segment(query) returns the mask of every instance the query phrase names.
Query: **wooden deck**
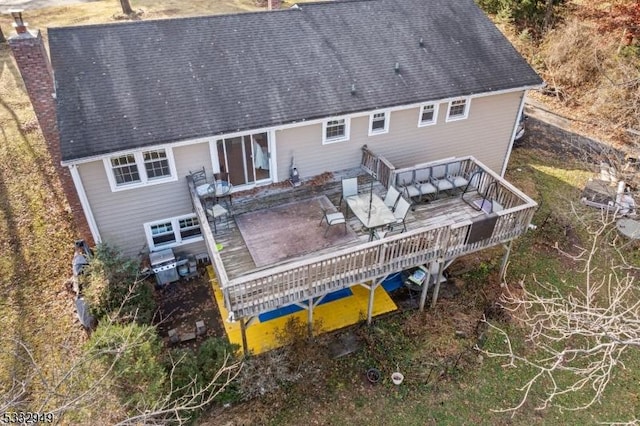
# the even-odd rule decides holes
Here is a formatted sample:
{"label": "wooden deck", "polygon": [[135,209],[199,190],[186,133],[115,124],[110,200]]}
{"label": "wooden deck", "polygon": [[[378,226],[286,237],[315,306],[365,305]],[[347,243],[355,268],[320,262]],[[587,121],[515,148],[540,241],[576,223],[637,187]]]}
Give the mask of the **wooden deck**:
{"label": "wooden deck", "polygon": [[[476,211],[461,199],[460,195],[442,197],[434,201],[414,204],[413,209],[409,212],[406,222],[408,231],[416,229],[435,226],[447,222],[462,223],[484,214],[482,211]],[[220,254],[229,278],[233,279],[249,273],[265,269],[267,267],[257,268],[237,226],[231,217],[228,223],[219,224],[215,239],[225,247]],[[353,214],[349,214],[347,225],[357,233],[358,239],[346,245],[341,245],[339,249],[346,249],[359,246],[369,241],[369,233]],[[314,197],[317,192],[311,190],[294,193],[290,192],[288,197],[278,196],[278,202],[283,203],[294,201],[300,201]],[[336,207],[340,198],[340,182],[334,182],[323,187],[326,194]],[[307,259],[334,251],[337,247],[332,247],[293,259],[289,259],[278,264],[269,265],[269,268],[288,262]],[[382,185],[376,183],[373,188],[375,194],[384,197],[386,191]],[[364,183],[358,186],[361,193],[368,193],[370,187],[369,183]],[[401,225],[394,228],[390,235],[399,233],[402,229]],[[263,205],[274,206],[273,202],[269,202],[268,195]],[[362,180],[366,182],[368,178],[363,176]],[[241,211],[248,211],[246,205]],[[341,210],[345,212],[345,202]],[[473,198],[481,199],[477,194]]]}
{"label": "wooden deck", "polygon": [[[203,233],[224,298],[225,305],[231,316],[237,318],[251,317],[287,304],[297,303],[357,284],[371,283],[371,294],[379,282],[390,274],[427,263],[439,267],[459,256],[509,241],[526,232],[537,203],[470,156],[418,165],[413,168],[396,170],[388,167],[386,162],[375,158],[367,163],[375,167],[374,177],[383,176],[383,182],[374,181],[373,191],[383,197],[389,184],[398,186],[397,179],[402,174],[434,173],[445,168],[464,172],[472,183],[462,199],[460,192],[442,191],[435,200],[415,205],[407,219],[407,232],[398,233],[402,226],[396,227],[396,233],[370,242],[367,232],[352,214],[347,224],[357,233],[357,239],[347,244],[318,251],[308,255],[260,268],[256,267],[243,239],[233,220],[226,225],[218,225],[218,233],[214,235],[206,224],[207,219],[191,181],[189,186],[197,216],[202,224]],[[236,214],[268,208],[325,194],[336,206],[341,195],[341,178],[359,175],[360,192],[369,192],[371,176],[362,174],[362,170],[372,171],[372,166],[311,180],[296,188],[281,184],[234,196],[233,210]],[[499,208],[490,214],[474,209],[467,202],[484,198],[492,199]],[[220,253],[215,250],[217,242],[225,247]]]}

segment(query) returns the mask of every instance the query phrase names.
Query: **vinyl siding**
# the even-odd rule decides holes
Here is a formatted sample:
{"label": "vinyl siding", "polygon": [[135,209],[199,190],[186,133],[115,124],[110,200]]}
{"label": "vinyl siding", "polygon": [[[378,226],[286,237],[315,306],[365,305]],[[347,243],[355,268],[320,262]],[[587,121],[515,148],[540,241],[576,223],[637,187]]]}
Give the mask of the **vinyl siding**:
{"label": "vinyl siding", "polygon": [[440,103],[437,124],[418,128],[419,107],[390,112],[389,133],[368,136],[369,115],[351,118],[349,141],[322,145],[322,123],[276,131],[279,180],[287,179],[292,156],[302,177],[309,177],[328,171],[334,171],[356,167],[361,163],[361,147],[366,143],[372,151],[384,156],[398,168],[454,156],[472,155],[496,172],[500,172],[508,150],[523,92],[481,97],[471,99],[468,119],[446,122],[448,102]]}
{"label": "vinyl siding", "polygon": [[[517,92],[471,99],[468,119],[446,123],[447,102],[439,104],[437,125],[418,127],[419,107],[389,113],[389,133],[368,136],[369,115],[350,118],[350,140],[322,145],[322,123],[276,130],[278,180],[287,180],[292,157],[302,177],[309,177],[326,172],[358,167],[361,160],[361,148],[365,143],[375,152],[384,156],[398,168],[453,156],[473,155],[495,171],[500,171],[507,153],[523,92]],[[185,178],[189,171],[205,167],[208,173],[212,171],[211,157],[207,141],[173,148],[173,153],[178,176],[177,181],[115,192],[111,191],[102,160],[79,164],[78,169],[102,239],[121,248],[126,255],[133,256],[148,248],[143,223],[166,219],[191,213],[192,207]],[[175,248],[176,252],[201,253],[206,251],[204,242],[195,242]]]}
{"label": "vinyl siding", "polygon": [[[120,191],[112,192],[108,183],[104,166],[102,160],[81,164],[78,167],[83,184],[103,242],[116,245],[128,256],[136,256],[140,251],[148,249],[143,223],[155,221],[192,213],[193,209],[187,188],[185,176],[192,170],[205,166],[207,170],[211,171],[211,162],[207,143],[174,148],[173,151],[178,177],[177,181]],[[177,252],[194,253],[206,252],[204,242],[194,242],[173,249]]]}

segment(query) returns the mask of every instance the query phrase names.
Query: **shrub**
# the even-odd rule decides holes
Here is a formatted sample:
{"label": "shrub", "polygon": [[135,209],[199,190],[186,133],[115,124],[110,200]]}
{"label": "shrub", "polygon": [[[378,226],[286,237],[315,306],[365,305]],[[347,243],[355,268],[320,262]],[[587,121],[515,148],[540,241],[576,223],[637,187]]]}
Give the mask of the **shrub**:
{"label": "shrub", "polygon": [[99,321],[107,315],[111,315],[115,321],[128,322],[135,321],[139,324],[150,324],[156,309],[156,305],[151,286],[142,279],[139,274],[139,263],[131,259],[124,258],[117,248],[105,244],[98,245],[87,269],[86,274],[84,294],[90,306],[92,315]]}
{"label": "shrub", "polygon": [[85,349],[85,356],[94,357],[102,366],[102,370],[111,370],[111,382],[124,407],[128,413],[133,414],[143,411],[156,405],[163,397],[167,380],[167,373],[162,362],[162,346],[154,327],[132,323],[126,324],[120,324],[105,322],[98,327],[89,340]]}

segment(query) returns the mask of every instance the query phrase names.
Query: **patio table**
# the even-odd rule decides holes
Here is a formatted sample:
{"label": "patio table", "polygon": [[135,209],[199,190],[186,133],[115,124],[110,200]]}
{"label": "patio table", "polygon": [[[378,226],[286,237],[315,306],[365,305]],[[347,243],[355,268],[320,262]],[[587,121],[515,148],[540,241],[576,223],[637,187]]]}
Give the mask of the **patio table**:
{"label": "patio table", "polygon": [[365,193],[345,198],[348,206],[358,219],[369,232],[370,236],[369,241],[373,239],[376,229],[385,226],[396,223],[396,219],[392,211],[386,206],[381,198],[374,194]]}

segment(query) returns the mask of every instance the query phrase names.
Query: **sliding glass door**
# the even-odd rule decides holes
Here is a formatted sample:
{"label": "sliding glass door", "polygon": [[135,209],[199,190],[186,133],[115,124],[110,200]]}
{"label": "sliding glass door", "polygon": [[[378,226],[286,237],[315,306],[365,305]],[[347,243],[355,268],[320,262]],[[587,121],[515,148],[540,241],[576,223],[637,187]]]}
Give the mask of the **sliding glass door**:
{"label": "sliding glass door", "polygon": [[228,173],[231,184],[235,186],[248,185],[262,181],[267,181],[271,178],[270,173],[268,140],[267,133],[254,134],[224,139],[216,141],[220,171]]}

